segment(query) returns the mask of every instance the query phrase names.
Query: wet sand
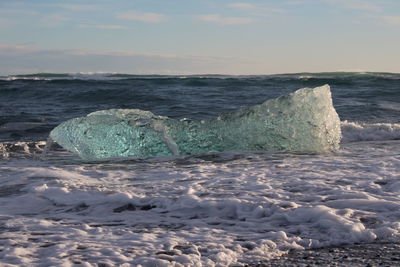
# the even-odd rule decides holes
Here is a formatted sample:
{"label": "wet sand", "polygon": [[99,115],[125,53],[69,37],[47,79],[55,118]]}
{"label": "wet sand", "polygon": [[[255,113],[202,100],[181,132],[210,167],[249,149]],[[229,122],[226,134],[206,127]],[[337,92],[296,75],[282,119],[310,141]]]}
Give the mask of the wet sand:
{"label": "wet sand", "polygon": [[313,266],[358,266],[367,267],[377,266],[381,267],[386,266],[391,267],[396,266],[400,266],[400,243],[376,243],[372,244],[359,244],[341,247],[332,247],[319,249],[299,251],[291,251],[282,257],[248,266],[263,267],[277,267],[281,266],[290,267],[300,266],[304,267]]}

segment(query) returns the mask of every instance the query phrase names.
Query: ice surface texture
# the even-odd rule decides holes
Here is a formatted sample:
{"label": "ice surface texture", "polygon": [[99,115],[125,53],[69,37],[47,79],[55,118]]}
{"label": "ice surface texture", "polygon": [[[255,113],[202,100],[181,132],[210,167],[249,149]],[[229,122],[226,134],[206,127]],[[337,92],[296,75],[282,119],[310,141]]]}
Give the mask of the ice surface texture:
{"label": "ice surface texture", "polygon": [[290,94],[267,101],[261,104],[231,112],[225,113],[211,120],[192,121],[186,119],[176,120],[154,114],[150,112],[137,109],[114,109],[98,111],[89,114],[85,117],[74,118],[61,124],[51,131],[50,137],[64,148],[79,155],[84,159],[95,159],[124,156],[136,156],[140,157],[187,154],[196,154],[227,151],[254,151],[259,150],[274,151],[283,150],[323,152],[338,149],[341,137],[340,120],[333,106],[329,85],[325,85],[320,87],[300,89]]}

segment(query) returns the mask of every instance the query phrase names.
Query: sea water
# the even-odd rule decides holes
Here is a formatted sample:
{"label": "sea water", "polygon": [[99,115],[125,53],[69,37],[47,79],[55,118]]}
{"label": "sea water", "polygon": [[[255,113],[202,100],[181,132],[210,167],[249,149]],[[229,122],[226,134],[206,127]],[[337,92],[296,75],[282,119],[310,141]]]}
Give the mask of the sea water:
{"label": "sea water", "polygon": [[[0,263],[19,266],[46,265],[69,266],[74,264],[111,266],[121,264],[136,266],[216,266],[256,264],[284,254],[293,249],[300,250],[359,243],[400,242],[400,74],[380,73],[304,73],[296,74],[261,76],[146,76],[115,74],[41,74],[0,77]],[[252,106],[305,87],[317,87],[325,84],[331,85],[334,106],[340,117],[343,137],[340,150],[328,153],[239,151],[182,156],[137,158],[131,157],[92,161],[85,161],[55,145],[43,157],[43,151],[49,132],[61,122],[99,110],[116,108],[149,110],[157,115],[195,120],[210,119],[221,113]]]}

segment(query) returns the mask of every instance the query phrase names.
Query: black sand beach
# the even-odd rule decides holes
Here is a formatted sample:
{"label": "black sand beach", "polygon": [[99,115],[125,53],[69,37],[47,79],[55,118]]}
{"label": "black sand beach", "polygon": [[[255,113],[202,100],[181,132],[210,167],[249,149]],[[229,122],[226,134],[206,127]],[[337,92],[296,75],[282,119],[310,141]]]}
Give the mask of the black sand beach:
{"label": "black sand beach", "polygon": [[251,266],[264,267],[276,267],[280,266],[291,267],[300,266],[304,267],[315,266],[354,266],[361,267],[384,266],[400,266],[400,243],[376,243],[374,244],[359,244],[341,247],[331,247],[319,249],[298,251],[290,251],[287,255],[265,262],[253,265]]}

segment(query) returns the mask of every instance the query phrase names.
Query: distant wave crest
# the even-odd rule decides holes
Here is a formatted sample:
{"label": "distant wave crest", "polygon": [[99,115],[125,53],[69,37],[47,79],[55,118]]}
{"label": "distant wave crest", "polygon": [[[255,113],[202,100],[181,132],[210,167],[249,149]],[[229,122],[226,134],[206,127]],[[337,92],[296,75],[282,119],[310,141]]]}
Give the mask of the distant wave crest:
{"label": "distant wave crest", "polygon": [[400,73],[370,72],[332,72],[310,73],[306,72],[302,73],[274,74],[266,75],[232,75],[210,74],[175,75],[138,74],[113,73],[111,72],[80,72],[78,73],[41,73],[25,74],[4,76],[0,76],[0,80],[6,81],[25,80],[110,80],[133,79],[158,79],[156,78],[181,79],[191,78],[200,79],[218,79],[241,78],[258,79],[287,80],[301,80],[305,81],[310,80],[323,80],[323,84],[333,80],[351,80],[359,78],[363,79],[394,80],[400,80]]}

